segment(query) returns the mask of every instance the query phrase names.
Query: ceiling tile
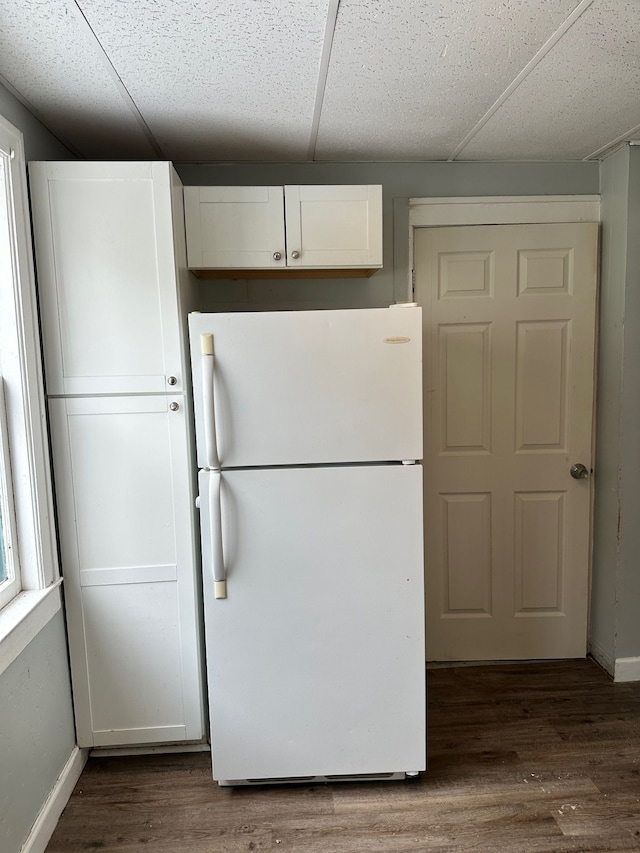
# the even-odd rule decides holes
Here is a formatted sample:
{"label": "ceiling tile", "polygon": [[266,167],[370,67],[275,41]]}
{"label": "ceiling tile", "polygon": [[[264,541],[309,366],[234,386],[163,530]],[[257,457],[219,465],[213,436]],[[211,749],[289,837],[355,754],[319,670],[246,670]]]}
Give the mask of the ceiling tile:
{"label": "ceiling tile", "polygon": [[426,3],[422,0],[388,3],[377,0],[342,0],[339,10],[315,155],[320,160],[411,160],[446,159],[546,41],[572,12],[578,0],[441,0]]}
{"label": "ceiling tile", "polygon": [[35,0],[0,0],[0,73],[33,108],[44,123],[63,140],[70,142],[85,156],[118,159],[122,157],[154,157],[154,152],[127,102],[123,99],[72,0],[57,2],[39,2]]}
{"label": "ceiling tile", "polygon": [[204,0],[78,0],[85,15],[161,147],[177,160],[306,160],[312,120],[327,6],[326,0],[224,0],[214,3]]}
{"label": "ceiling tile", "polygon": [[567,159],[582,159],[599,150],[640,124],[640,3],[636,0],[595,0],[559,41],[552,50],[533,70],[460,154],[458,159],[518,159],[522,160]]}

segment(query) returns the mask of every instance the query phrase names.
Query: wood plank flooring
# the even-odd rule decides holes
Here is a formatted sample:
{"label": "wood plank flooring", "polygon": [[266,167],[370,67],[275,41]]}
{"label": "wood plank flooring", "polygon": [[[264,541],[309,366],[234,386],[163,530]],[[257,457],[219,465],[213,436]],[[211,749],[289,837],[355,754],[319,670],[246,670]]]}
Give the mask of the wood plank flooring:
{"label": "wood plank flooring", "polygon": [[429,770],[416,781],[220,789],[211,779],[208,753],[90,759],[45,853],[76,853],[83,850],[104,853],[232,853],[267,851],[302,853],[413,853],[419,851],[509,851],[515,853],[640,850],[640,683],[614,684],[591,660],[431,669],[428,674],[429,696],[428,734]]}

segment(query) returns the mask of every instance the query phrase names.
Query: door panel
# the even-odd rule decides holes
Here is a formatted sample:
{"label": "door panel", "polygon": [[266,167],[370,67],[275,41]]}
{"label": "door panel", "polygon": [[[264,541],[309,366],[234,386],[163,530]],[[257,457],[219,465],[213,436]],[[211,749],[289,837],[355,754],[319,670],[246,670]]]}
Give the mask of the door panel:
{"label": "door panel", "polygon": [[130,583],[107,583],[99,585],[83,586],[81,591],[89,684],[93,746],[100,746],[187,740],[183,703],[180,625],[176,582],[141,582]]}
{"label": "door panel", "polygon": [[416,296],[424,307],[425,415],[425,523],[427,611],[427,658],[433,660],[517,659],[584,656],[586,651],[590,526],[591,480],[573,480],[568,470],[575,461],[591,469],[597,245],[596,223],[552,225],[523,225],[426,228],[415,231]]}
{"label": "door panel", "polygon": [[170,163],[41,163],[30,164],[31,185],[39,295],[43,317],[47,391],[49,395],[165,392],[169,373],[178,379],[175,390],[182,390],[182,379],[170,186]]}
{"label": "door panel", "polygon": [[287,250],[287,267],[369,267],[382,266],[382,188],[378,185],[310,185],[310,186],[285,186],[285,199]]}
{"label": "door panel", "polygon": [[516,453],[532,452],[567,451],[567,408],[569,392],[569,355],[571,347],[571,320],[548,321],[516,323]]}
{"label": "door panel", "polygon": [[486,324],[450,324],[439,327],[440,384],[443,392],[441,415],[442,419],[440,449],[442,453],[481,453],[490,451],[491,423],[491,386],[490,381],[491,327]]}
{"label": "door panel", "polygon": [[229,597],[216,601],[213,593],[207,471],[200,474],[204,588],[214,779],[231,779],[390,772],[425,767],[425,728],[422,521],[422,467],[396,465],[225,471],[222,476],[223,538]]}
{"label": "door panel", "polygon": [[66,600],[78,741],[81,746],[101,746],[199,739],[203,733],[195,579],[195,555],[190,513],[191,498],[183,400],[176,394],[179,409],[170,411],[168,398],[160,396],[54,399],[49,401],[65,595]]}
{"label": "door panel", "polygon": [[278,186],[262,187],[184,187],[188,261],[189,268],[258,268],[281,267],[286,266],[283,188]]}
{"label": "door panel", "polygon": [[336,311],[280,312],[189,315],[199,467],[205,467],[200,334],[213,333],[216,365],[214,381],[217,443],[221,464],[225,467],[422,459],[422,383],[421,312],[417,307]]}

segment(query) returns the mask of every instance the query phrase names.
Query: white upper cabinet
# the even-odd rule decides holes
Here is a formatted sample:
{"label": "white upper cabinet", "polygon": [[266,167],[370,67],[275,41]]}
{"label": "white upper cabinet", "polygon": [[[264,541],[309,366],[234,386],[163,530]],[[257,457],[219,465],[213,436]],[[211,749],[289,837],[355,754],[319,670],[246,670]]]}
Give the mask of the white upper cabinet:
{"label": "white upper cabinet", "polygon": [[314,268],[382,267],[382,186],[353,185],[337,186],[311,186],[285,186],[285,213],[287,244],[287,266]]}
{"label": "white upper cabinet", "polygon": [[191,270],[267,270],[270,276],[301,274],[305,271],[342,269],[356,271],[348,274],[369,275],[382,266],[382,187],[378,185],[310,185],[277,187],[184,187],[188,261]]}
{"label": "white upper cabinet", "polygon": [[184,388],[181,354],[171,200],[171,165],[167,163],[123,163],[31,162],[30,173],[39,292],[45,351],[47,391],[50,395],[139,393],[179,391]]}
{"label": "white upper cabinet", "polygon": [[283,195],[283,187],[184,187],[187,240],[187,260],[189,268],[258,268],[281,267],[286,266]]}

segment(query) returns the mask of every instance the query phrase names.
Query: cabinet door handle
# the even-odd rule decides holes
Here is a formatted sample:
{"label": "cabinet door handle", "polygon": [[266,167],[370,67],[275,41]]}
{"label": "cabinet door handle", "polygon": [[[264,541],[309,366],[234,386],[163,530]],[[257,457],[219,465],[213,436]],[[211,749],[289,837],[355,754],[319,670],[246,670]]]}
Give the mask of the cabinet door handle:
{"label": "cabinet door handle", "polygon": [[174,376],[168,376],[167,381],[168,385],[172,386],[176,386],[178,379]]}
{"label": "cabinet door handle", "polygon": [[277,251],[273,253],[273,259],[276,261],[278,261],[282,259],[282,253],[279,251]]}
{"label": "cabinet door handle", "polygon": [[179,410],[179,403],[178,403],[174,401],[170,403],[169,408],[172,412],[175,412]]}
{"label": "cabinet door handle", "polygon": [[295,250],[291,252],[291,255],[292,259],[296,260],[300,258],[300,252],[296,250]]}

